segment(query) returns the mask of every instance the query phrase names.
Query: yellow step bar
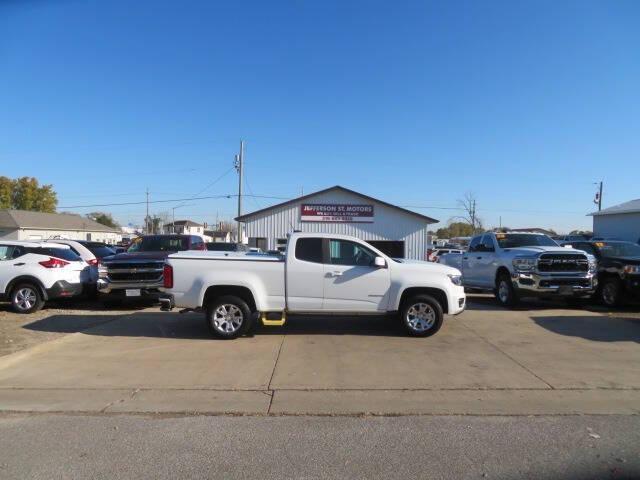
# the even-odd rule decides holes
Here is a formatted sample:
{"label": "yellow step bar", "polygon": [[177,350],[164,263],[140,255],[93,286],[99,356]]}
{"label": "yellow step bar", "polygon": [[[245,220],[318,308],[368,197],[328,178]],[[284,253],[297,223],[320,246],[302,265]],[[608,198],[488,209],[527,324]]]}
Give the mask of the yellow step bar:
{"label": "yellow step bar", "polygon": [[280,313],[280,312],[261,312],[261,316],[260,317],[263,325],[266,326],[282,326],[285,324],[286,320],[286,314],[285,312],[281,312],[281,317],[282,318],[276,319],[267,319],[267,314],[270,313]]}

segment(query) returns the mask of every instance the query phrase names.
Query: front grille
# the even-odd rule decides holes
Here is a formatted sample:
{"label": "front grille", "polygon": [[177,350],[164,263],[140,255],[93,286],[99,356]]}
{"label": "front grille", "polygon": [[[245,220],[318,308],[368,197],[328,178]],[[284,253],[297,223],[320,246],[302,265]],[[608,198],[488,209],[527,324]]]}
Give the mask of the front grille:
{"label": "front grille", "polygon": [[160,281],[162,278],[162,273],[152,272],[121,273],[115,272],[110,272],[109,275],[110,280],[115,281]]}
{"label": "front grille", "polygon": [[589,279],[573,279],[559,278],[557,279],[547,280],[543,280],[539,281],[539,286],[541,287],[562,286],[566,285],[584,287],[590,287],[591,285]]}
{"label": "front grille", "polygon": [[588,272],[588,261],[585,255],[565,254],[542,254],[538,261],[538,271],[543,272]]}
{"label": "front grille", "polygon": [[105,263],[105,265],[110,271],[113,270],[135,269],[139,270],[144,269],[158,269],[162,270],[164,262],[148,262],[131,262]]}
{"label": "front grille", "polygon": [[107,270],[107,274],[108,280],[112,282],[145,283],[157,283],[162,281],[164,262],[140,262],[104,263]]}

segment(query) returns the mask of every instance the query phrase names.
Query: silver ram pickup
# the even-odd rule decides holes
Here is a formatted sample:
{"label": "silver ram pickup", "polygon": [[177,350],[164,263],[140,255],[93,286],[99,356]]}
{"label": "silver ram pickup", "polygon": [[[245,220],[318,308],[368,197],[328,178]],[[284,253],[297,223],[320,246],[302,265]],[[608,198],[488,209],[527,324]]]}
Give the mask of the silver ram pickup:
{"label": "silver ram pickup", "polygon": [[494,292],[499,303],[505,306],[515,306],[521,297],[544,296],[581,297],[591,295],[597,287],[597,267],[595,258],[582,251],[561,247],[547,235],[532,233],[491,233],[474,236],[471,240],[468,251],[461,254],[445,254],[438,259],[440,263],[459,269],[462,273],[463,284],[466,288]]}

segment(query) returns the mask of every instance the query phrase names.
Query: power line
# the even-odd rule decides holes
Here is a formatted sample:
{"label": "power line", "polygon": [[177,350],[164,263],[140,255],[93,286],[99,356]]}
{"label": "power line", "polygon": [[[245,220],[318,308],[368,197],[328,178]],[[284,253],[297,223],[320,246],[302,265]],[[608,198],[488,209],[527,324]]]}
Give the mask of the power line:
{"label": "power line", "polygon": [[[167,203],[198,200],[200,200],[228,198],[227,199],[238,197],[238,194],[224,194],[222,195],[208,196],[183,198],[164,200],[150,200],[148,204]],[[131,205],[143,205],[147,203],[146,201],[139,201],[137,202],[127,202],[115,203],[99,204],[81,205],[61,206],[57,208],[61,209],[86,208]],[[290,197],[281,197],[265,195],[251,195],[252,197],[268,199],[288,200]],[[248,196],[247,194],[242,196]]]}

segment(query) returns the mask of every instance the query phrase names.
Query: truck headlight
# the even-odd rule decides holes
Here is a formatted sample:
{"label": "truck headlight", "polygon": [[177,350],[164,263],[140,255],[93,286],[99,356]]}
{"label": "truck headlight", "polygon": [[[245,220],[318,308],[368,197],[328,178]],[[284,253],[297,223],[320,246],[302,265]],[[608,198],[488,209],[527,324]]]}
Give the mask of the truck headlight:
{"label": "truck headlight", "polygon": [[108,271],[107,267],[101,264],[100,264],[98,268],[98,274],[99,278],[104,278],[108,276]]}
{"label": "truck headlight", "polygon": [[536,259],[532,258],[514,258],[512,262],[514,268],[518,271],[531,271],[535,269],[536,263]]}
{"label": "truck headlight", "polygon": [[595,273],[597,270],[597,262],[595,259],[589,258],[588,269],[589,269],[589,273]]}
{"label": "truck headlight", "polygon": [[626,265],[623,267],[623,271],[627,274],[640,274],[640,265]]}
{"label": "truck headlight", "polygon": [[458,286],[462,286],[462,276],[460,275],[447,274],[453,284]]}

